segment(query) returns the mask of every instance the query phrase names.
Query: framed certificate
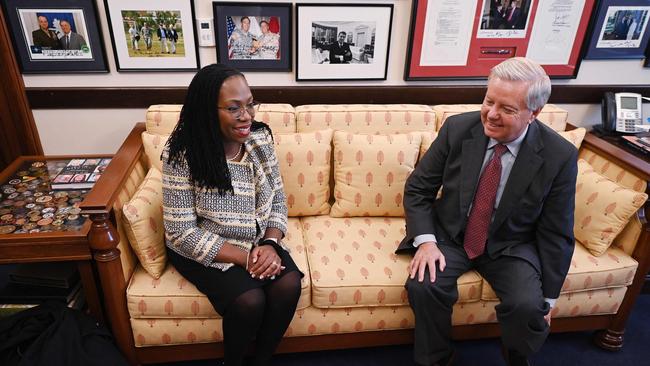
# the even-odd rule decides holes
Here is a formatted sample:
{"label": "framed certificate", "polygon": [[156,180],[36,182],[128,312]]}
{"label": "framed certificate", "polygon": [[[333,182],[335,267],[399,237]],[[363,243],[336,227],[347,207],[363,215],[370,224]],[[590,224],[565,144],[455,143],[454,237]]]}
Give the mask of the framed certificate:
{"label": "framed certificate", "polygon": [[583,42],[589,25],[589,20],[596,0],[568,0],[561,2],[550,0],[455,0],[442,2],[433,0],[414,0],[413,5],[405,74],[405,80],[424,80],[470,78],[486,78],[492,67],[507,58],[518,56],[531,58],[542,65],[551,78],[575,78],[582,55]]}

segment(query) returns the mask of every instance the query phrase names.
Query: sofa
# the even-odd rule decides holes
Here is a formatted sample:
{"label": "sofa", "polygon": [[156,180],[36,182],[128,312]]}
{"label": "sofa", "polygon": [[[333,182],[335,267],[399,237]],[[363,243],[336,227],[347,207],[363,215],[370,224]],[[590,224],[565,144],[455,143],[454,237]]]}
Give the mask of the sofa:
{"label": "sofa", "polygon": [[[409,257],[393,253],[405,233],[402,199],[404,181],[449,116],[479,109],[481,105],[315,105],[262,104],[256,118],[271,125],[289,208],[289,228],[284,241],[304,276],[297,311],[277,352],[293,352],[412,343],[414,320],[404,287]],[[93,220],[89,239],[104,301],[105,316],[119,347],[132,365],[219,357],[223,355],[221,320],[204,295],[165,262],[160,185],[160,151],[178,119],[181,105],[151,105],[146,113],[146,122],[136,124],[102,176],[80,207]],[[595,330],[594,340],[599,346],[613,351],[622,347],[625,323],[650,267],[650,238],[645,220],[648,176],[611,154],[582,129],[568,124],[568,112],[553,105],[547,105],[538,118],[581,148],[576,203],[576,244],[570,270],[553,312],[552,332]],[[453,337],[458,340],[499,336],[494,307],[500,300],[479,274],[471,270],[458,279],[459,297],[453,312]]]}

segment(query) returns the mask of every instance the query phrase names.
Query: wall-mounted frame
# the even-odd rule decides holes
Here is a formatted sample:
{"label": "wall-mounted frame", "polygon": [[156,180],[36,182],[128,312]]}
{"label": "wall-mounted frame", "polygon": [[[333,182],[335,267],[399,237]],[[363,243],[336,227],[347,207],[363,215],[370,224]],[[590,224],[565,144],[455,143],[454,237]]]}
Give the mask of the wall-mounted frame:
{"label": "wall-mounted frame", "polygon": [[583,52],[583,42],[589,26],[589,20],[596,0],[567,0],[560,4],[553,0],[467,0],[460,2],[443,2],[432,0],[413,0],[405,74],[405,80],[430,80],[467,78],[478,79],[487,77],[491,68],[506,58],[518,56],[528,57],[540,63],[551,78],[576,78]]}
{"label": "wall-mounted frame", "polygon": [[213,2],[214,26],[217,42],[217,58],[219,62],[246,71],[290,71],[292,64],[291,50],[292,8],[292,3],[250,2]]}
{"label": "wall-mounted frame", "polygon": [[52,73],[65,73],[78,72],[82,73],[99,72],[108,72],[102,37],[100,31],[101,27],[94,0],[7,0],[2,2],[11,34],[14,48],[22,73],[39,73],[43,74]]}
{"label": "wall-mounted frame", "polygon": [[199,67],[199,58],[194,23],[195,16],[193,0],[142,0],[135,2],[131,0],[105,0],[104,2],[118,71],[196,71]]}
{"label": "wall-mounted frame", "polygon": [[585,58],[586,59],[642,59],[650,38],[650,28],[648,24],[650,20],[650,0],[603,0],[598,4],[593,30]]}
{"label": "wall-mounted frame", "polygon": [[297,71],[296,81],[316,80],[323,81],[354,80],[386,80],[393,10],[393,4],[300,4],[296,4],[297,31],[296,54]]}

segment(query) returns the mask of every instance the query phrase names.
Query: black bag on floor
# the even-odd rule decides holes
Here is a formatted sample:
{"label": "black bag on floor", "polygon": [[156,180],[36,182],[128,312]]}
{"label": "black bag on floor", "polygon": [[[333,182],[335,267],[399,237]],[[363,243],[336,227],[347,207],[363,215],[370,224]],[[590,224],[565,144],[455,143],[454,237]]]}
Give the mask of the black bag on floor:
{"label": "black bag on floor", "polygon": [[84,366],[95,365],[100,366],[129,365],[114,344],[110,332],[90,317],[77,310],[70,309],[61,303],[53,302],[48,302],[41,305],[18,313],[14,315],[0,320],[0,365],[7,366],[56,365],[77,366]]}

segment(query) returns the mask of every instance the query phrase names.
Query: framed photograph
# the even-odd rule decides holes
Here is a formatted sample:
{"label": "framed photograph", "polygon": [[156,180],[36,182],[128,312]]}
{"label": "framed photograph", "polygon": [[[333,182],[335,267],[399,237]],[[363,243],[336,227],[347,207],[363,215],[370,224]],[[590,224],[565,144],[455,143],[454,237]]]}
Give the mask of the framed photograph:
{"label": "framed photograph", "polygon": [[413,3],[405,72],[405,80],[429,80],[466,78],[481,79],[488,77],[491,68],[505,59],[518,56],[531,58],[542,65],[551,78],[575,78],[584,52],[584,41],[596,0],[569,0],[558,2],[554,0],[469,0],[462,2],[443,2],[431,0],[414,0]]}
{"label": "framed photograph", "polygon": [[80,72],[108,72],[101,33],[101,28],[94,0],[6,0],[2,2],[11,34],[14,48],[22,73],[57,73]]}
{"label": "framed photograph", "polygon": [[292,64],[291,50],[292,24],[292,3],[284,3],[261,2],[257,3],[247,2],[213,2],[214,26],[217,42],[217,58],[219,62],[246,71],[290,71]]}
{"label": "framed photograph", "polygon": [[585,59],[643,59],[650,37],[648,23],[650,19],[650,0],[602,0],[599,4],[591,37]]}
{"label": "framed photograph", "polygon": [[118,71],[196,71],[199,67],[198,45],[196,40],[194,23],[195,15],[193,1],[189,0],[180,1],[176,0],[141,0],[136,2],[129,0],[105,0],[105,6],[109,24],[109,28]]}
{"label": "framed photograph", "polygon": [[360,80],[386,80],[393,9],[393,4],[346,4],[296,4],[297,30],[296,56],[297,62],[296,81],[312,80],[317,81]]}

